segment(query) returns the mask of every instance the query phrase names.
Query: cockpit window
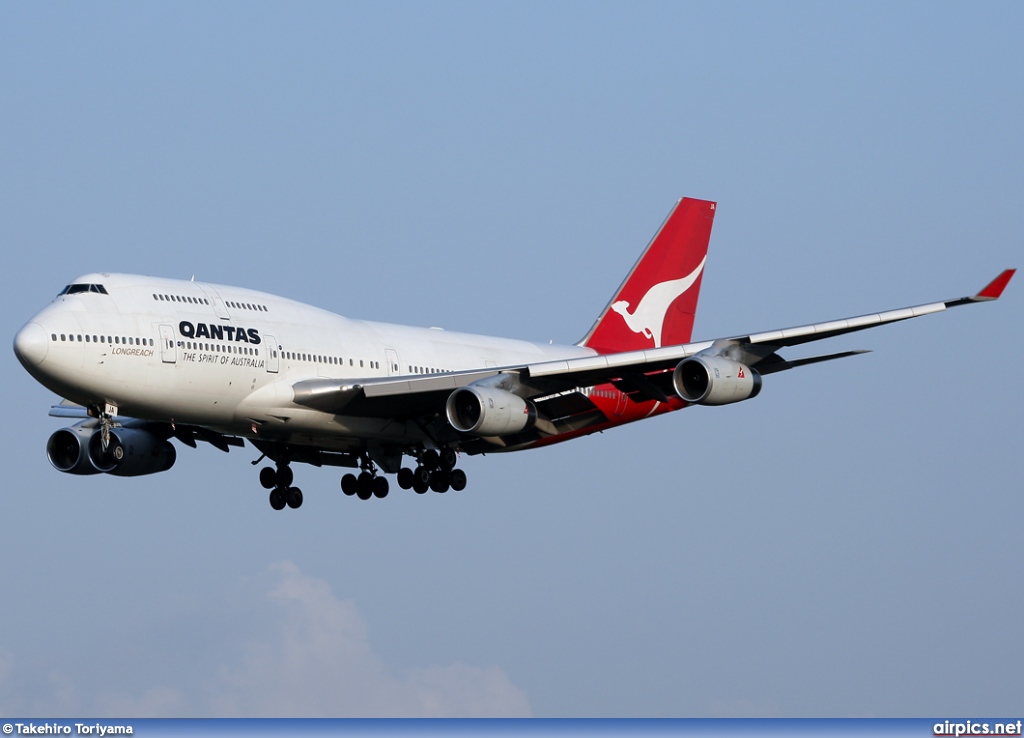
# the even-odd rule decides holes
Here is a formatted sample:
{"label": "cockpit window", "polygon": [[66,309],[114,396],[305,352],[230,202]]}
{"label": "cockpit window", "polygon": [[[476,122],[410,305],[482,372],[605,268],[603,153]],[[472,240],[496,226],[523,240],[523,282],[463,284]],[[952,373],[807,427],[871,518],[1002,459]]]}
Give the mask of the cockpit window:
{"label": "cockpit window", "polygon": [[61,291],[58,296],[85,293],[95,293],[107,295],[108,293],[102,284],[70,284]]}

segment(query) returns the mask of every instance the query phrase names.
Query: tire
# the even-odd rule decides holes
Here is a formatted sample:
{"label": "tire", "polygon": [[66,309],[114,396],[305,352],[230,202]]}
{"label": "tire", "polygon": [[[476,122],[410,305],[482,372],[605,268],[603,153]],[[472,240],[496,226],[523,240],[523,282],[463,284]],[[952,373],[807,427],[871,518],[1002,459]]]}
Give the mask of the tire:
{"label": "tire", "polygon": [[299,488],[289,488],[287,495],[287,505],[293,509],[297,509],[302,506],[303,498],[303,494]]}
{"label": "tire", "polygon": [[348,496],[355,495],[358,489],[358,481],[354,474],[345,474],[341,480],[341,487],[344,494]]}
{"label": "tire", "polygon": [[429,450],[425,451],[422,457],[422,463],[427,469],[432,471],[437,468],[440,462],[440,458],[438,452],[430,448]]}
{"label": "tire", "polygon": [[423,494],[427,492],[429,488],[429,484],[425,483],[420,479],[415,479],[413,485],[413,490],[418,494]]}
{"label": "tire", "polygon": [[413,473],[414,487],[415,490],[415,483],[420,483],[424,489],[430,488],[429,487],[431,476],[430,470],[423,466],[417,466]]}
{"label": "tire", "polygon": [[361,500],[369,500],[373,493],[373,483],[374,477],[368,472],[365,471],[360,473],[357,479],[358,484],[356,494]]}
{"label": "tire", "polygon": [[437,493],[446,493],[450,487],[449,477],[447,473],[441,470],[436,470],[431,475],[430,488]]}
{"label": "tire", "polygon": [[285,494],[279,489],[275,488],[270,493],[269,498],[271,507],[275,510],[282,510],[286,504]]}
{"label": "tire", "polygon": [[440,453],[440,468],[446,470],[450,470],[454,468],[458,460],[458,456],[454,450],[446,446]]}
{"label": "tire", "polygon": [[413,488],[414,478],[414,474],[412,469],[403,467],[398,471],[397,480],[399,487],[406,490]]}
{"label": "tire", "polygon": [[453,469],[450,474],[450,480],[451,488],[455,491],[461,491],[465,489],[467,482],[467,478],[465,472],[460,469]]}
{"label": "tire", "polygon": [[373,495],[378,498],[381,499],[385,498],[388,494],[389,490],[389,484],[387,479],[382,476],[377,476],[373,482]]}
{"label": "tire", "polygon": [[266,489],[272,489],[277,486],[277,472],[271,467],[264,467],[260,472],[259,478],[262,486]]}
{"label": "tire", "polygon": [[276,473],[278,486],[285,488],[290,487],[294,479],[294,475],[290,467],[291,466],[283,465],[278,467],[277,474]]}

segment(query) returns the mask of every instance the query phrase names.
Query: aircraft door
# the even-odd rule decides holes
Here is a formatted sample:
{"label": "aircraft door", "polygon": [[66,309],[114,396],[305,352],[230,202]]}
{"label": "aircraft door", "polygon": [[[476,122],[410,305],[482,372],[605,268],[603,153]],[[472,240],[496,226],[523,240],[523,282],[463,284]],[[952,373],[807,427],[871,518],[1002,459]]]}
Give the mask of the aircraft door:
{"label": "aircraft door", "polygon": [[391,349],[385,349],[388,376],[396,376],[401,374],[399,357],[396,350]]}
{"label": "aircraft door", "polygon": [[280,352],[278,344],[274,336],[263,334],[263,341],[267,373],[278,373],[280,364]]}
{"label": "aircraft door", "polygon": [[207,297],[217,316],[221,319],[225,320],[230,319],[230,315],[225,304],[217,292],[212,286],[200,283],[195,283]]}
{"label": "aircraft door", "polygon": [[176,346],[173,326],[162,324],[159,326],[160,336],[162,361],[165,363],[176,363]]}

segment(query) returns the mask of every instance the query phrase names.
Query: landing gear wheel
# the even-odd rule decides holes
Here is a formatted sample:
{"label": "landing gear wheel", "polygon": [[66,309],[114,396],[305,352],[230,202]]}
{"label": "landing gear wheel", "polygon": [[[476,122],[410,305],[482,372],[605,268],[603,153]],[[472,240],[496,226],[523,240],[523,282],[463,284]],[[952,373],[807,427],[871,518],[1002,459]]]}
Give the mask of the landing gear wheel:
{"label": "landing gear wheel", "polygon": [[264,467],[260,472],[259,478],[262,486],[266,489],[272,489],[277,486],[277,472],[271,467]]}
{"label": "landing gear wheel", "polygon": [[278,467],[276,474],[276,480],[279,487],[286,488],[290,486],[294,480],[294,475],[289,465],[282,465]]}
{"label": "landing gear wheel", "polygon": [[285,493],[279,488],[275,488],[270,493],[269,498],[271,507],[275,510],[282,510],[286,504],[286,500]]}
{"label": "landing gear wheel", "polygon": [[421,462],[423,466],[432,471],[437,468],[440,462],[440,458],[438,452],[432,449],[429,449],[423,453]]}
{"label": "landing gear wheel", "polygon": [[430,488],[437,493],[446,493],[450,487],[449,474],[442,470],[437,470],[432,472],[430,478]]}
{"label": "landing gear wheel", "polygon": [[386,497],[389,491],[389,485],[388,481],[385,477],[381,476],[379,477],[375,477],[373,481],[373,495],[380,499]]}
{"label": "landing gear wheel", "polygon": [[293,509],[297,509],[302,505],[303,499],[302,491],[298,488],[292,488],[287,489],[287,505]]}
{"label": "landing gear wheel", "polygon": [[397,481],[399,486],[403,489],[407,490],[413,488],[414,478],[413,470],[404,467],[399,470],[397,477]]}
{"label": "landing gear wheel", "polygon": [[414,489],[415,489],[418,482],[425,490],[429,487],[431,476],[430,470],[423,466],[417,466],[413,473]]}
{"label": "landing gear wheel", "polygon": [[452,449],[446,446],[440,453],[440,468],[446,470],[450,470],[454,468],[458,459],[456,452]]}
{"label": "landing gear wheel", "polygon": [[348,496],[351,496],[356,494],[358,490],[358,481],[354,474],[345,474],[341,480],[341,487],[344,494]]}
{"label": "landing gear wheel", "polygon": [[460,469],[453,469],[450,473],[450,480],[451,488],[455,491],[461,491],[465,489],[467,482],[467,478],[465,472]]}
{"label": "landing gear wheel", "polygon": [[425,482],[418,478],[416,478],[413,483],[413,490],[418,494],[423,494],[427,492],[429,488],[429,484]]}
{"label": "landing gear wheel", "polygon": [[368,500],[373,494],[373,487],[374,477],[370,472],[364,471],[359,474],[357,481],[357,496],[362,500]]}

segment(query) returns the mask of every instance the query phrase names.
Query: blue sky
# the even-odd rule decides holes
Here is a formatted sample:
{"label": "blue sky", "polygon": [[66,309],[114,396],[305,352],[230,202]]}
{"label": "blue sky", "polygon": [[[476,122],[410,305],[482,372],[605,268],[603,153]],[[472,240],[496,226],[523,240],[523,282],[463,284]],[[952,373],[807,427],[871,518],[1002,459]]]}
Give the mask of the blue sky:
{"label": "blue sky", "polygon": [[[3,327],[8,338],[75,276],[94,271],[134,272],[261,288],[357,317],[540,340],[575,341],[587,330],[676,199],[686,194],[719,202],[695,329],[701,339],[817,321],[970,294],[1022,256],[1024,11],[1019,4],[616,4],[592,3],[339,3],[3,4],[0,8],[0,215]],[[751,403],[694,409],[553,448],[463,461],[471,486],[461,494],[399,495],[364,503],[341,495],[335,470],[297,469],[305,507],[274,514],[246,452],[182,448],[170,473],[132,480],[58,475],[44,459],[45,440],[61,423],[45,415],[54,399],[5,352],[5,499],[0,540],[0,714],[191,715],[883,716],[1009,713],[1020,707],[1022,572],[1021,285],[1013,282],[1001,301],[834,340],[825,350],[871,349],[874,353],[772,376]]]}

